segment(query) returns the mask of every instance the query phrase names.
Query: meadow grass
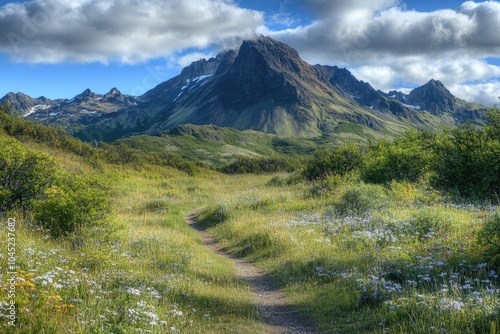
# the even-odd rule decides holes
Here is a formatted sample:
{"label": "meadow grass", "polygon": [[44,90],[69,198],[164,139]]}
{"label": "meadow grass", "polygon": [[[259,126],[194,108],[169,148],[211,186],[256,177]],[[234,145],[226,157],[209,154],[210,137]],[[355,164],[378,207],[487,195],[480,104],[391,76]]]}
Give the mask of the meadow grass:
{"label": "meadow grass", "polygon": [[286,187],[274,177],[269,177],[270,182],[225,199],[200,213],[199,218],[207,224],[228,249],[255,262],[270,273],[284,290],[292,303],[306,312],[325,332],[354,333],[494,333],[499,323],[499,286],[497,269],[484,262],[476,236],[485,219],[498,210],[496,206],[453,204],[444,196],[424,186],[395,182],[388,186],[366,185],[349,176],[315,184],[305,183]]}
{"label": "meadow grass", "polygon": [[467,205],[454,203],[445,196],[422,185],[395,182],[386,186],[364,184],[354,175],[331,177],[322,182],[298,182],[299,177],[286,175],[224,175],[204,170],[194,177],[167,167],[144,165],[137,167],[86,163],[82,159],[31,144],[57,158],[55,162],[67,169],[101,174],[109,183],[114,231],[96,226],[86,229],[81,235],[54,239],[33,221],[29,213],[9,212],[0,218],[0,266],[5,269],[8,264],[8,218],[16,218],[16,263],[18,267],[15,282],[16,327],[8,326],[9,287],[6,271],[2,270],[3,294],[0,300],[1,332],[10,333],[262,333],[267,328],[259,320],[249,287],[237,279],[235,271],[229,260],[211,252],[202,244],[197,232],[186,224],[185,215],[200,207],[197,216],[229,251],[253,261],[272,276],[289,297],[290,302],[310,316],[323,331],[337,333],[495,333],[498,327],[499,287],[497,269],[484,262],[476,237],[483,224],[499,208],[489,205]]}
{"label": "meadow grass", "polygon": [[[111,234],[98,228],[86,230],[83,236],[52,239],[49,232],[37,226],[26,213],[9,212],[0,219],[1,268],[7,268],[7,232],[8,218],[16,218],[16,262],[15,299],[9,298],[7,294],[9,288],[6,271],[2,272],[3,291],[0,308],[2,314],[1,331],[7,333],[255,333],[263,332],[263,325],[258,321],[255,308],[251,303],[251,294],[247,285],[237,280],[235,270],[229,260],[210,252],[202,245],[197,233],[185,223],[185,215],[194,209],[214,202],[218,198],[214,195],[228,186],[226,179],[215,173],[191,177],[173,169],[154,166],[144,166],[136,169],[103,164],[99,170],[109,182],[112,201],[112,218],[121,227]],[[80,168],[90,171],[94,168],[81,164],[69,155],[61,154],[58,162],[69,168]],[[7,315],[10,300],[15,300],[16,318],[15,326],[9,326]]]}

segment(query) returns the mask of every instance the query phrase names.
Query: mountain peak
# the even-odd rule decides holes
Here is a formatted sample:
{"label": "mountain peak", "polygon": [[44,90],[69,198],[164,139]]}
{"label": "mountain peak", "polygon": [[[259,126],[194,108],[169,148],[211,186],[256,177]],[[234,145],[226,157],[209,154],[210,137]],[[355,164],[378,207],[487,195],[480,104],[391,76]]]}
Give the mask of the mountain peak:
{"label": "mountain peak", "polygon": [[105,98],[114,98],[122,96],[122,93],[115,87],[109,91],[109,92],[104,95]]}
{"label": "mountain peak", "polygon": [[76,96],[79,97],[89,97],[93,94],[94,94],[88,87],[87,89],[83,91],[83,92]]}
{"label": "mountain peak", "polygon": [[243,42],[240,48],[239,54],[245,54],[247,52],[257,52],[267,60],[292,61],[298,61],[302,62],[299,55],[297,51],[286,44],[275,40],[269,37],[261,35],[258,39],[252,40],[247,40]]}
{"label": "mountain peak", "polygon": [[446,88],[442,82],[438,80],[432,79],[430,81],[426,83],[423,87],[430,87],[443,88],[447,89]]}
{"label": "mountain peak", "polygon": [[320,85],[318,76],[319,72],[301,59],[297,51],[285,44],[264,36],[257,39],[244,41],[240,47],[237,55],[226,82],[221,91],[222,102],[226,107],[240,109],[266,101],[266,102],[282,104],[294,103],[298,100],[306,82]]}
{"label": "mountain peak", "polygon": [[441,81],[432,79],[424,85],[413,90],[408,97],[408,103],[422,106],[423,109],[437,115],[447,112],[454,112],[456,105],[456,99]]}

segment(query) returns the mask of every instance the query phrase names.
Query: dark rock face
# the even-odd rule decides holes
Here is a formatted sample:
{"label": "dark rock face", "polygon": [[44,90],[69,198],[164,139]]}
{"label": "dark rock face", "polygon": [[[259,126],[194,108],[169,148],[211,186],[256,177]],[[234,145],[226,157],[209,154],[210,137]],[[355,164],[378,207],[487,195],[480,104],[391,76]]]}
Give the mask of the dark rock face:
{"label": "dark rock face", "polygon": [[447,112],[454,112],[457,106],[456,103],[456,99],[451,93],[440,81],[430,80],[427,84],[415,89],[408,95],[407,99],[408,103],[420,106],[423,110],[427,110],[433,114],[438,115]]}
{"label": "dark rock face", "polygon": [[301,60],[298,54],[294,49],[265,37],[255,41],[245,41],[240,48],[238,55],[231,70],[227,74],[225,82],[221,87],[221,100],[224,107],[241,110],[264,101],[273,101],[279,104],[290,104],[298,102],[302,88],[299,81],[313,82],[317,80],[316,73],[310,66]]}
{"label": "dark rock face", "polygon": [[378,92],[369,84],[355,78],[349,70],[335,66],[330,66],[314,65],[319,70],[328,82],[335,86],[339,87],[339,89],[348,94],[354,99],[365,106],[374,106],[380,100],[381,96],[380,92]]}

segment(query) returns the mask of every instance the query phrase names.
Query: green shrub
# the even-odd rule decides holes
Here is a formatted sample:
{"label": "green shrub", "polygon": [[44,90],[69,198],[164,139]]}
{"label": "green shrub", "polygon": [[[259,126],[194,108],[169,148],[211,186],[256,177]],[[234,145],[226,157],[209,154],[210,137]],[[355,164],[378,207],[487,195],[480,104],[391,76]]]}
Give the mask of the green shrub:
{"label": "green shrub", "polygon": [[0,137],[0,210],[5,211],[17,207],[24,209],[29,203],[29,201],[38,197],[43,193],[44,189],[51,184],[54,174],[54,170],[53,163],[49,156],[42,153],[32,151],[24,147],[21,143],[14,139]]}
{"label": "green shrub", "polygon": [[497,213],[490,216],[486,219],[478,233],[478,243],[482,248],[482,252],[486,260],[493,266],[500,269],[500,214]]}
{"label": "green shrub", "polygon": [[365,166],[361,173],[361,177],[365,182],[376,183],[388,183],[394,180],[399,181],[416,182],[420,180],[426,173],[430,171],[434,161],[433,148],[433,144],[435,140],[433,135],[427,132],[414,130],[410,130],[402,136],[395,139],[393,143],[382,140],[372,144],[369,148],[368,154],[365,157]]}
{"label": "green shrub", "polygon": [[495,199],[500,192],[500,140],[491,137],[488,128],[484,129],[478,129],[471,125],[467,125],[451,131],[451,136],[443,137],[438,146],[438,150],[435,176],[432,180],[434,186],[443,189],[456,192],[463,197],[473,197],[481,199]]}
{"label": "green shrub", "polygon": [[346,188],[338,200],[334,205],[335,213],[341,216],[364,216],[370,213],[371,211],[380,209],[387,205],[389,200],[387,195],[383,187],[377,185],[365,184],[362,183],[354,186],[347,186]]}
{"label": "green shrub", "polygon": [[292,172],[300,168],[301,163],[299,159],[295,158],[276,156],[261,158],[256,158],[240,157],[235,161],[220,168],[220,172],[227,174],[261,174],[281,172]]}
{"label": "green shrub", "polygon": [[148,154],[145,158],[153,164],[161,166],[166,166],[171,167],[184,172],[192,177],[196,174],[197,170],[193,163],[189,162],[185,160],[181,157],[170,153],[163,152],[161,153],[152,153]]}
{"label": "green shrub", "polygon": [[280,187],[293,185],[298,184],[304,181],[302,176],[299,171],[291,174],[287,176],[277,175],[272,177],[266,184],[267,186],[271,186]]}
{"label": "green shrub", "polygon": [[201,212],[197,215],[197,219],[202,222],[208,226],[212,227],[225,222],[229,220],[232,216],[232,212],[228,205],[223,203],[224,204],[218,204]]}
{"label": "green shrub", "polygon": [[277,175],[273,177],[266,183],[267,186],[282,187],[287,185],[287,178],[279,175]]}
{"label": "green shrub", "polygon": [[73,234],[79,234],[84,227],[93,227],[106,224],[106,220],[109,213],[109,200],[106,194],[104,182],[99,177],[85,174],[64,174],[57,178],[53,186],[45,192],[45,198],[43,199],[34,201],[34,211],[33,209],[34,220],[45,228],[49,229],[53,237],[58,237]]}
{"label": "green shrub", "polygon": [[302,175],[308,180],[312,181],[313,180],[324,179],[330,175],[344,175],[360,168],[363,164],[363,153],[360,147],[354,144],[347,144],[343,146],[329,150],[329,149],[319,149],[306,164]]}
{"label": "green shrub", "polygon": [[451,223],[447,216],[439,211],[435,209],[423,209],[410,219],[410,224],[415,230],[418,234],[420,238],[430,238],[436,234],[442,234],[448,231],[450,227]]}

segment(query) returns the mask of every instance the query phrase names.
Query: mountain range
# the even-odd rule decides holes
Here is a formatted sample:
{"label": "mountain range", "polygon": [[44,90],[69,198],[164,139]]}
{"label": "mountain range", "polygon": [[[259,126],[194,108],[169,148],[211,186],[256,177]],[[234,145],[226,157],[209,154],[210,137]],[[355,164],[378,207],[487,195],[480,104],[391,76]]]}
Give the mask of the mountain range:
{"label": "mountain range", "polygon": [[264,36],[253,40],[244,41],[238,49],[221,52],[217,57],[199,60],[184,68],[180,74],[138,97],[124,95],[115,88],[103,95],[93,93],[88,89],[70,100],[63,99],[51,100],[44,97],[32,98],[22,93],[10,93],[3,97],[0,102],[7,101],[12,105],[14,112],[26,118],[50,124],[61,125],[77,136],[87,140],[112,140],[140,134],[156,135],[164,134],[182,124],[213,125],[241,130],[253,130],[288,137],[314,138],[331,137],[337,140],[365,140],[369,138],[389,137],[402,132],[410,126],[429,129],[438,129],[444,125],[456,126],[465,122],[480,124],[484,123],[487,107],[467,102],[457,98],[439,81],[433,80],[407,94],[395,91],[387,93],[376,90],[368,83],[358,80],[348,70],[334,66],[311,65],[302,60],[297,51],[285,44]]}

